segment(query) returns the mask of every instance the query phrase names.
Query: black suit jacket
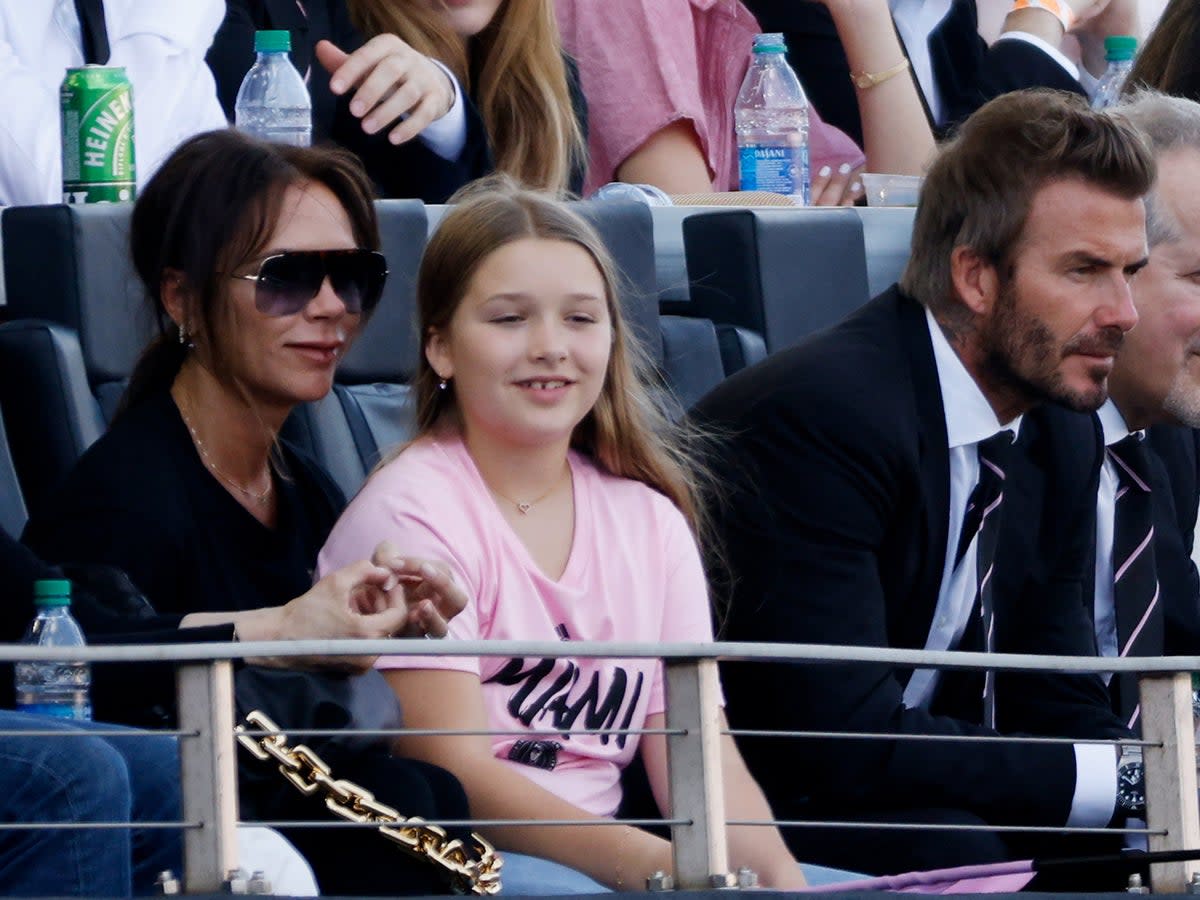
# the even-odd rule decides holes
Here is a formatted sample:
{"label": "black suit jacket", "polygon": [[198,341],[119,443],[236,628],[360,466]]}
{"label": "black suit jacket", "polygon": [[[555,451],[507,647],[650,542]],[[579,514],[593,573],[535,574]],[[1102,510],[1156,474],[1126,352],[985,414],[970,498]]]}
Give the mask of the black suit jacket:
{"label": "black suit jacket", "polygon": [[[975,0],[954,0],[949,13],[929,37],[930,56],[943,104],[943,123],[933,123],[940,132],[963,119],[989,99],[1012,90],[1041,86],[1083,93],[1082,88],[1054,60],[1028,42],[1012,40],[998,41],[989,48],[979,35]],[[745,0],[747,7],[756,15],[763,31],[786,33],[789,62],[798,74],[811,101],[826,121],[844,131],[862,145],[862,127],[846,56],[828,10],[821,3],[798,0]]]}
{"label": "black suit jacket", "polygon": [[[715,520],[734,577],[725,631],[729,639],[918,648],[925,646],[942,576],[948,529],[949,454],[940,389],[923,307],[893,288],[836,326],[723,382],[697,408],[697,419],[724,436],[711,464],[729,487]],[[1070,747],[773,738],[742,741],[743,750],[779,818],[794,818],[828,810],[947,807],[970,810],[990,822],[1061,824],[1067,819],[1074,785],[1074,757]],[[1010,463],[997,556],[997,650],[1092,653],[1089,622],[1080,596],[1102,446],[1094,424],[1060,433],[1065,423],[1048,410],[1025,416],[1017,459]],[[911,673],[876,664],[818,665],[741,663],[722,669],[734,727],[937,734],[982,734],[978,694],[961,686],[976,677],[944,672],[932,709],[905,709],[901,696]],[[1099,677],[1005,679],[997,688],[997,711],[1008,728],[1073,736],[1122,735]]]}
{"label": "black suit jacket", "polygon": [[290,30],[292,37],[291,59],[301,73],[309,72],[309,88],[313,106],[314,142],[330,140],[357,153],[383,197],[417,198],[429,203],[442,203],[461,186],[492,171],[493,163],[482,121],[463,87],[467,126],[466,145],[457,160],[444,160],[417,138],[395,147],[387,140],[386,131],[369,136],[362,130],[359,120],[350,113],[348,96],[336,97],[329,88],[330,76],[314,55],[316,42],[327,38],[348,53],[362,46],[363,38],[350,21],[345,0],[306,0],[304,14],[294,0],[228,0],[226,16],[206,57],[216,81],[220,100],[230,122],[234,117],[234,103],[242,80],[254,61],[254,31],[262,29]]}

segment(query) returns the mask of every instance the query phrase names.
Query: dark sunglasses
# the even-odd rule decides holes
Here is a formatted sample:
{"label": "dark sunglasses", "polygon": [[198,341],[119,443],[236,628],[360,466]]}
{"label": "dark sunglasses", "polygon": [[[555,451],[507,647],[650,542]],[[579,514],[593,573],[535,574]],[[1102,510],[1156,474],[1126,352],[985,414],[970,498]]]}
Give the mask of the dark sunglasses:
{"label": "dark sunglasses", "polygon": [[268,256],[262,260],[256,274],[234,274],[229,277],[256,282],[255,305],[259,312],[269,316],[293,315],[302,311],[319,292],[324,281],[328,276],[333,290],[351,314],[368,313],[379,303],[388,273],[385,256],[377,251],[362,249],[287,251]]}

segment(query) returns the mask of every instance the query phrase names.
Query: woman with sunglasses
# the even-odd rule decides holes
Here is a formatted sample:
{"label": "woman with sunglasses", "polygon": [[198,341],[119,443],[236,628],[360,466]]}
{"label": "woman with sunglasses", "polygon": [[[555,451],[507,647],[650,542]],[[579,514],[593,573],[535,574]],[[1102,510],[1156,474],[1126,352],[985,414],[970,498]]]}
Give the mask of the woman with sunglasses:
{"label": "woman with sunglasses", "polygon": [[[131,240],[134,265],[165,329],[143,354],[111,430],[91,447],[28,528],[24,539],[49,561],[109,564],[125,571],[154,609],[139,608],[135,622],[110,614],[113,630],[154,633],[176,629],[217,640],[377,638],[393,635],[440,636],[466,598],[441,569],[380,544],[363,561],[312,583],[316,555],[344,502],[331,480],[315,463],[279,439],[279,429],[293,406],[328,394],[337,362],[380,297],[386,273],[369,184],[358,163],[343,151],[268,145],[228,130],[200,135],[182,144],[145,187],[132,213]],[[323,893],[349,894],[435,893],[444,888],[432,867],[408,864],[395,846],[353,830],[283,829],[311,862]],[[451,775],[434,766],[380,753],[340,771],[407,815],[456,819],[468,813],[460,787]],[[152,718],[156,704],[169,706],[174,680],[160,675],[106,714],[138,725]],[[281,782],[269,781],[257,801],[260,812],[276,802],[271,818],[321,819],[326,814]],[[258,661],[273,666],[365,670],[372,659],[314,658]]]}

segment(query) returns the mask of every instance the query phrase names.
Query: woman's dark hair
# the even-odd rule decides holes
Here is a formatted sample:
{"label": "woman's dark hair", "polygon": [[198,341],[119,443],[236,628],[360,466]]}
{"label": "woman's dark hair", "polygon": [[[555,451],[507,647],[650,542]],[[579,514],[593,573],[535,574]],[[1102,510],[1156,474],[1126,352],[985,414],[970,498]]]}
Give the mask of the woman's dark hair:
{"label": "woman's dark hair", "polygon": [[1135,60],[1124,90],[1127,95],[1140,88],[1151,88],[1164,93],[1200,101],[1200,2],[1196,0],[1169,0],[1156,25]]}
{"label": "woman's dark hair", "polygon": [[274,231],[287,187],[308,182],[321,183],[337,197],[348,216],[357,246],[372,250],[381,246],[370,181],[355,156],[343,150],[286,146],[257,140],[231,129],[199,134],[180,145],[145,186],[132,212],[130,242],[133,262],[162,331],[142,353],[119,408],[126,411],[152,393],[170,386],[189,352],[166,312],[161,295],[165,277],[181,278],[190,295],[192,330],[206,337],[217,377],[229,371],[219,336],[229,288],[228,275],[260,254]]}

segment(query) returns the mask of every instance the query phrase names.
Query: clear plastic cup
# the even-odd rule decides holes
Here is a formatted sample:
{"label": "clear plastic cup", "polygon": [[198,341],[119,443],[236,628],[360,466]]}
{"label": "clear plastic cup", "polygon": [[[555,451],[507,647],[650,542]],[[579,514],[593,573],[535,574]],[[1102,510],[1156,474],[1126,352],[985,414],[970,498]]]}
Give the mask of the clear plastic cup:
{"label": "clear plastic cup", "polygon": [[863,173],[861,177],[866,195],[868,207],[913,207],[917,205],[920,187],[923,180],[920,176]]}

